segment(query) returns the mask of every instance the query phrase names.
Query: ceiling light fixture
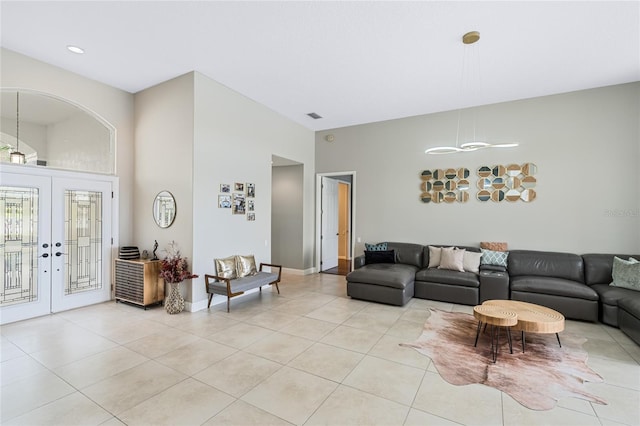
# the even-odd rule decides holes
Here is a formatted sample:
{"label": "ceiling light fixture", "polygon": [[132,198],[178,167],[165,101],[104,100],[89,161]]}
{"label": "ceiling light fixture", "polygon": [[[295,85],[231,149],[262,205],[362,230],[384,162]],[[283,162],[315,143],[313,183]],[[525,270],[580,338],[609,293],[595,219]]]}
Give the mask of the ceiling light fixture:
{"label": "ceiling light fixture", "polygon": [[[458,116],[456,139],[455,146],[439,146],[430,148],[425,150],[425,154],[436,155],[449,154],[465,152],[471,152],[488,148],[508,148],[518,146],[518,143],[507,143],[493,144],[476,140],[475,135],[475,119],[473,126],[473,140],[459,145],[460,124],[461,118],[461,112],[459,109]],[[471,45],[480,40],[480,33],[477,31],[472,31],[462,35],[462,41],[464,45]],[[463,55],[462,81],[464,84],[466,59]],[[478,64],[478,74],[479,72],[479,62]]]}
{"label": "ceiling light fixture", "polygon": [[83,54],[85,53],[84,49],[80,48],[80,47],[72,45],[68,45],[67,48],[70,52],[77,54]]}
{"label": "ceiling light fixture", "polygon": [[16,150],[10,154],[10,162],[17,164],[24,164],[26,159],[26,155],[19,151],[19,92],[16,92],[16,146]]}

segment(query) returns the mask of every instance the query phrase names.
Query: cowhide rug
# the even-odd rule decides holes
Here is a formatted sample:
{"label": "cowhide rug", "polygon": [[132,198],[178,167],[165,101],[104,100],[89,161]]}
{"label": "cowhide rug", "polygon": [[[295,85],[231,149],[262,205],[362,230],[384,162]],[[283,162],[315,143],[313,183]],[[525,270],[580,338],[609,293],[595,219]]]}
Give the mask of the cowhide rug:
{"label": "cowhide rug", "polygon": [[425,324],[422,334],[415,343],[403,343],[399,345],[414,348],[419,352],[430,357],[443,379],[452,384],[459,385],[478,383],[493,387],[508,394],[521,404],[533,410],[551,410],[559,399],[565,397],[576,397],[600,404],[607,404],[603,399],[588,393],[585,389],[584,382],[602,382],[603,378],[586,365],[587,353],[581,346],[587,340],[567,333],[561,333],[562,349],[558,344],[554,334],[526,334],[526,352],[522,353],[520,333],[512,333],[514,354],[510,354],[506,337],[503,330],[500,336],[500,347],[497,362],[493,363],[491,356],[489,329],[480,336],[477,348],[474,344],[478,321],[470,314],[447,312],[431,309],[431,315]]}

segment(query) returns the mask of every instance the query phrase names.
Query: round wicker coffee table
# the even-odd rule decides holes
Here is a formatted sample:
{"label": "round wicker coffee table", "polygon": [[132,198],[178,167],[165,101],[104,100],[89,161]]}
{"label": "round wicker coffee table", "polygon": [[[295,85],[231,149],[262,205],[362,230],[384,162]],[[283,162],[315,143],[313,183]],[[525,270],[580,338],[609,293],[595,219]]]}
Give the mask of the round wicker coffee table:
{"label": "round wicker coffee table", "polygon": [[565,318],[561,313],[549,308],[531,303],[512,300],[490,300],[483,302],[482,306],[489,306],[501,308],[507,311],[516,313],[517,317],[517,322],[511,329],[521,332],[523,353],[525,350],[525,332],[538,333],[555,333],[561,348],[561,342],[558,333],[564,330],[565,322]]}
{"label": "round wicker coffee table", "polygon": [[491,347],[492,361],[496,362],[499,345],[499,334],[501,328],[505,328],[509,344],[510,352],[513,353],[511,335],[510,331],[513,326],[517,325],[518,320],[517,313],[499,306],[487,305],[482,304],[473,308],[474,317],[479,321],[478,324],[474,347],[477,346],[479,336],[482,325],[490,325]]}

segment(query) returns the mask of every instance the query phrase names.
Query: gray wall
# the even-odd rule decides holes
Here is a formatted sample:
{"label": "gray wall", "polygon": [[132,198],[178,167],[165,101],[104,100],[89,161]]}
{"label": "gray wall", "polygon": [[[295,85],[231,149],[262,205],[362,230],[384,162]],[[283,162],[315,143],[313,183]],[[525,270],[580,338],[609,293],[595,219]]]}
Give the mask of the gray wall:
{"label": "gray wall", "polygon": [[[533,249],[575,252],[624,252],[640,253],[640,136],[640,83],[629,84],[480,107],[462,113],[462,118],[476,115],[477,134],[494,142],[519,141],[518,148],[485,150],[453,155],[426,156],[423,152],[428,147],[455,143],[458,112],[454,111],[323,131],[316,134],[316,173],[356,170],[358,176],[356,192],[356,229],[362,243],[356,245],[356,253],[361,252],[364,242],[391,241],[443,244],[477,245],[481,241],[507,241],[511,249]],[[479,166],[534,162],[538,167],[537,199],[531,203],[488,202],[482,203],[475,199],[476,189],[471,191],[468,203],[426,204],[419,201],[421,170],[467,167],[471,170],[474,188],[477,181],[475,171]],[[336,141],[329,143],[324,139],[327,134],[333,134]]]}
{"label": "gray wall", "polygon": [[287,268],[301,270],[305,269],[302,246],[303,216],[303,198],[304,194],[303,181],[303,165],[298,165],[272,167],[272,214],[271,218],[272,244],[271,256],[274,263],[282,265]]}

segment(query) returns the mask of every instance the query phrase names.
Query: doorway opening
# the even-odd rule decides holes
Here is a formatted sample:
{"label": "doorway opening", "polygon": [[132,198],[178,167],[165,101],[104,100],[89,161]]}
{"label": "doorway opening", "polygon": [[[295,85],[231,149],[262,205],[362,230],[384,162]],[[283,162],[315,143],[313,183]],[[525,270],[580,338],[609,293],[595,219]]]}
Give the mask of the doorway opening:
{"label": "doorway opening", "polygon": [[337,173],[321,173],[317,175],[317,208],[316,264],[319,272],[343,275],[348,274],[352,269],[353,248],[354,241],[353,237],[355,226],[354,220],[355,214],[355,172],[341,172]]}

